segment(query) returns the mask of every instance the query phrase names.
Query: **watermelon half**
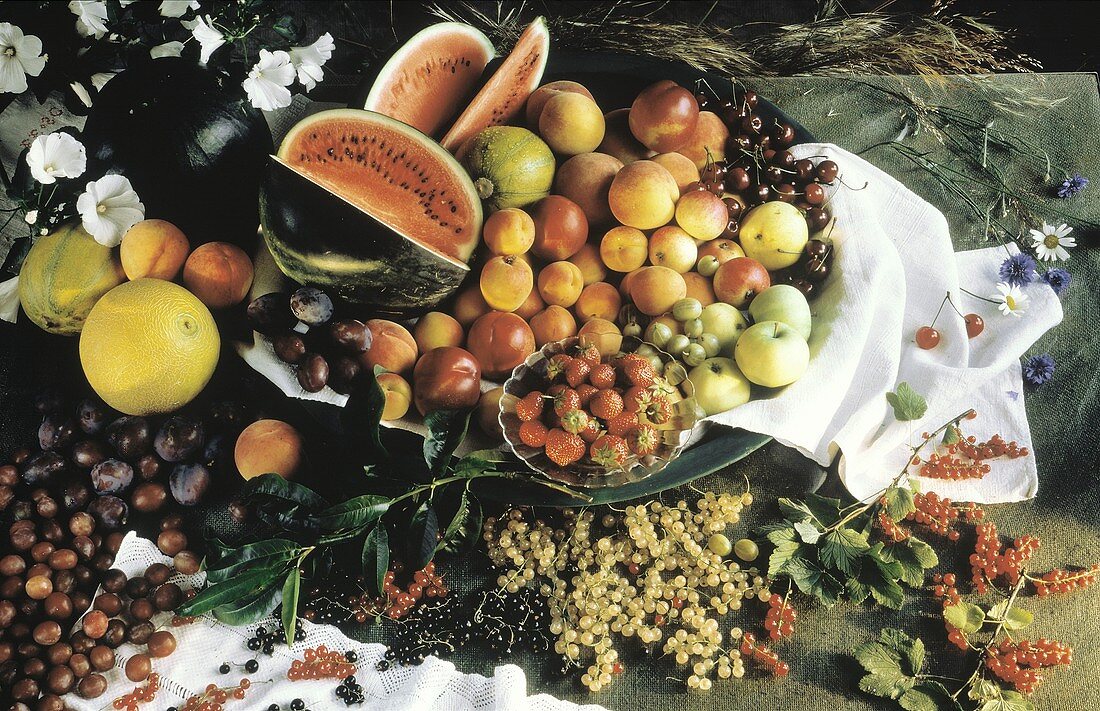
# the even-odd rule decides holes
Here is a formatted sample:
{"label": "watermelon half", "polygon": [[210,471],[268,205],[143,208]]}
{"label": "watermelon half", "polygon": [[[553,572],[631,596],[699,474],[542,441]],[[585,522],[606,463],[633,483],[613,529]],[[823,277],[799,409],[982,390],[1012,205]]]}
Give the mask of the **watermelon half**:
{"label": "watermelon half", "polygon": [[412,127],[378,113],[354,109],[337,109],[310,115],[291,129],[270,162],[260,198],[261,226],[270,251],[282,272],[299,283],[314,285],[384,315],[409,316],[425,312],[454,292],[468,273],[467,261],[478,243],[482,222],[482,206],[474,185],[460,164],[435,141]]}

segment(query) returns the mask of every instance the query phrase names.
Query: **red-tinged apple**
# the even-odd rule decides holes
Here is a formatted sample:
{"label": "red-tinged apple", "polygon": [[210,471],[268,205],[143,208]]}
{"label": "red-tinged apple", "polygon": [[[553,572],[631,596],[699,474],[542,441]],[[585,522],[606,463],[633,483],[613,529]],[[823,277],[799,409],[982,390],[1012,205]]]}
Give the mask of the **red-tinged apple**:
{"label": "red-tinged apple", "polygon": [[747,257],[757,260],[772,271],[788,267],[797,262],[809,238],[809,232],[806,219],[800,210],[790,203],[779,201],[770,201],[755,207],[740,221],[739,241]]}
{"label": "red-tinged apple", "polygon": [[744,307],[751,302],[754,297],[771,286],[769,271],[757,260],[747,257],[743,257],[730,260],[720,265],[713,278],[713,284],[715,295],[720,301],[738,308]]}
{"label": "red-tinged apple", "polygon": [[748,402],[750,398],[750,384],[733,359],[722,357],[714,357],[706,360],[689,372],[688,377],[694,386],[695,398],[698,404],[708,416],[727,411]]}
{"label": "red-tinged apple", "polygon": [[806,372],[809,359],[809,350],[805,339],[792,327],[779,321],[764,321],[755,324],[746,330],[738,340],[734,348],[735,360],[745,377],[752,383],[766,387],[780,387],[795,382]]}
{"label": "red-tinged apple", "polygon": [[772,286],[755,297],[750,304],[748,311],[754,322],[760,322],[772,320],[782,322],[794,328],[807,342],[811,333],[811,312],[806,298],[801,291],[787,283]]}

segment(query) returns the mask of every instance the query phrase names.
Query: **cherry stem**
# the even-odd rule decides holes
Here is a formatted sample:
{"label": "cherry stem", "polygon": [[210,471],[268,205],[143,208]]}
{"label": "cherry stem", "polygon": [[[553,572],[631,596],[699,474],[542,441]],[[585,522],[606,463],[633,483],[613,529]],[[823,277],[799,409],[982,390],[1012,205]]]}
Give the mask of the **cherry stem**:
{"label": "cherry stem", "polygon": [[933,328],[938,318],[941,313],[945,303],[947,303],[950,299],[949,293],[947,293],[944,298],[941,302],[934,318],[928,328]]}
{"label": "cherry stem", "polygon": [[994,304],[999,304],[1000,302],[994,299],[988,298],[974,293],[964,288],[960,287],[960,291],[975,298]]}

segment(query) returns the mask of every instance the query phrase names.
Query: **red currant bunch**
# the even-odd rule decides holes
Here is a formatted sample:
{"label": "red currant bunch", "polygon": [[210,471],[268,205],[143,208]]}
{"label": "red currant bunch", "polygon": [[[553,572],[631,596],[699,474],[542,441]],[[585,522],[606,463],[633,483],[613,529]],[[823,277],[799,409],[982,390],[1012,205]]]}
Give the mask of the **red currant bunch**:
{"label": "red currant bunch", "polygon": [[[886,538],[895,543],[900,542],[909,538],[910,534],[906,529],[898,525],[887,513],[885,508],[881,508],[877,519],[879,527]],[[881,499],[880,504],[885,505],[885,499]]]}
{"label": "red currant bunch", "polygon": [[1068,571],[1061,569],[1056,569],[1048,572],[1037,578],[1029,578],[1029,582],[1034,586],[1036,594],[1041,597],[1053,594],[1065,594],[1077,589],[1083,589],[1095,584],[1100,573],[1100,564],[1095,564],[1088,568],[1078,571]]}
{"label": "red currant bunch", "polygon": [[790,669],[789,664],[780,660],[779,656],[765,645],[757,642],[753,633],[747,632],[743,635],[740,650],[743,657],[749,657],[760,666],[769,671],[776,677],[785,677],[789,675]]}
{"label": "red currant bunch", "polygon": [[1065,643],[1044,639],[1034,641],[1022,640],[1016,643],[1005,637],[996,648],[990,650],[985,661],[987,668],[1001,680],[1011,685],[1019,692],[1029,694],[1036,690],[1043,679],[1041,669],[1059,666],[1069,666],[1072,662],[1072,651]]}
{"label": "red currant bunch", "polygon": [[794,630],[794,622],[797,616],[795,608],[791,605],[786,596],[782,596],[773,594],[769,599],[769,608],[766,614],[764,626],[768,630],[770,638],[775,641],[791,637]]}
{"label": "red currant bunch", "polygon": [[949,540],[956,541],[959,537],[959,532],[951,528],[955,520],[959,518],[962,513],[962,509],[957,509],[950,498],[941,498],[934,492],[928,492],[927,494],[921,493],[914,495],[914,503],[915,509],[907,515],[905,519],[927,527],[937,534],[947,536]]}

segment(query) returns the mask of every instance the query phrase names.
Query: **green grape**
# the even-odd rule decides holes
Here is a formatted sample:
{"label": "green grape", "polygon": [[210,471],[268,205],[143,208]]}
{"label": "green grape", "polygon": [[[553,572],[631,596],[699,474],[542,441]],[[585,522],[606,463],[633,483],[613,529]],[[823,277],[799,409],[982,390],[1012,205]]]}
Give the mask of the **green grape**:
{"label": "green grape", "polygon": [[703,333],[698,342],[703,346],[708,358],[717,356],[720,350],[720,342],[715,334],[707,333]]}
{"label": "green grape", "polygon": [[658,350],[654,346],[644,343],[636,349],[635,353],[640,356],[647,358],[658,355]]}
{"label": "green grape", "polygon": [[646,328],[644,336],[644,340],[655,345],[659,348],[664,348],[673,336],[671,328],[666,324],[655,321]]}
{"label": "green grape", "polygon": [[688,297],[679,300],[673,305],[672,312],[673,317],[678,321],[685,322],[699,318],[702,312],[702,305],[697,299]]}
{"label": "green grape", "polygon": [[712,255],[705,255],[698,260],[696,267],[696,271],[704,277],[712,277],[717,271],[720,265],[720,263],[718,259]]}
{"label": "green grape", "polygon": [[655,354],[648,357],[650,363],[655,372],[661,372],[663,368],[664,363],[660,355]]}
{"label": "green grape", "polygon": [[681,334],[676,334],[668,340],[665,347],[668,352],[675,356],[679,356],[691,345],[692,345],[688,336]]}
{"label": "green grape", "polygon": [[731,542],[726,536],[720,533],[715,533],[710,536],[707,543],[707,548],[713,553],[723,557],[728,556],[733,549]]}
{"label": "green grape", "polygon": [[753,540],[746,538],[741,538],[734,545],[734,552],[737,557],[746,562],[751,562],[757,559],[759,555],[759,550],[758,546]]}
{"label": "green grape", "polygon": [[699,338],[703,333],[704,325],[701,319],[697,318],[692,318],[692,319],[685,321],[683,325],[684,333],[691,338]]}
{"label": "green grape", "polygon": [[706,359],[706,353],[702,345],[696,343],[692,343],[684,350],[683,359],[686,364],[693,367],[702,364]]}

